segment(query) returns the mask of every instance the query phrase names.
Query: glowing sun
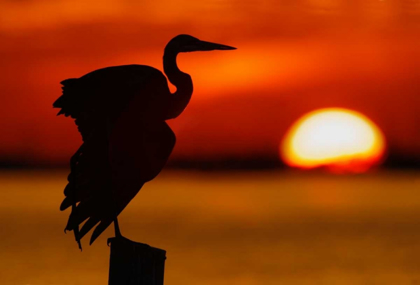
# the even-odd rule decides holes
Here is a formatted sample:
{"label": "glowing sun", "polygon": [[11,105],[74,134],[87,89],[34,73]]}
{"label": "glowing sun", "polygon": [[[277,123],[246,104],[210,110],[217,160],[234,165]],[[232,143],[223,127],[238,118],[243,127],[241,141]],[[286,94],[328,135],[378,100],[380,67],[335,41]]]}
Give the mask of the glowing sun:
{"label": "glowing sun", "polygon": [[280,152],[284,162],[290,166],[309,169],[312,168],[325,166],[334,171],[343,172],[363,172],[376,164],[380,163],[385,151],[385,142],[383,134],[375,124],[365,116],[357,112],[346,109],[336,108],[328,108],[326,109],[321,109],[308,113],[301,118],[288,130],[280,147]]}

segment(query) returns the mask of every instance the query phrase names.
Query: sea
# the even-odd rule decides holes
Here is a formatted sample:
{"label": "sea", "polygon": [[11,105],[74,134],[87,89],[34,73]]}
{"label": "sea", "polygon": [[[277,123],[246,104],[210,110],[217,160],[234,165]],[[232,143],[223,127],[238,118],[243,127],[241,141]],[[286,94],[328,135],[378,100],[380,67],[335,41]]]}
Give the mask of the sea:
{"label": "sea", "polygon": [[[165,285],[227,285],[332,284],[336,285],[373,284],[420,284],[420,172],[378,170],[363,174],[340,175],[321,172],[307,172],[279,170],[231,172],[210,172],[165,170],[154,180],[146,184],[119,217],[122,234],[127,238],[166,250]],[[112,225],[90,247],[88,237],[82,240],[83,250],[79,250],[72,233],[63,232],[70,211],[60,212],[59,207],[62,200],[68,169],[45,169],[41,170],[4,170],[0,172],[0,284],[27,285],[107,284],[109,267],[110,249],[107,245],[107,238],[114,236]]]}

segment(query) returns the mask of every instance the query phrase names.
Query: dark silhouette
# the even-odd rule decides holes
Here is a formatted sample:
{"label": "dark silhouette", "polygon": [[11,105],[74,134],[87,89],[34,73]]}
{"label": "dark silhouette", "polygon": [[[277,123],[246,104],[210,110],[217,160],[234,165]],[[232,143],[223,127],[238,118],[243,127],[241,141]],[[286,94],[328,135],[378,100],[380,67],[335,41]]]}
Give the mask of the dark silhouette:
{"label": "dark silhouette", "polygon": [[[66,197],[60,206],[60,210],[64,210],[71,206],[72,210],[65,230],[74,231],[76,241],[81,249],[81,239],[96,225],[90,240],[90,245],[114,221],[116,237],[122,237],[119,229],[117,217],[146,182],[154,179],[164,166],[175,144],[175,136],[165,121],[179,116],[190,101],[193,90],[192,78],[178,69],[175,58],[179,52],[222,50],[234,50],[229,46],[201,41],[189,35],[178,35],[167,44],[163,58],[164,71],[169,80],[178,89],[171,95],[165,75],[157,69],[142,65],[130,65],[109,67],[93,71],[77,79],[73,78],[62,81],[63,94],[52,104],[56,108],[61,108],[58,114],[73,117],[84,142],[70,160],[71,170],[64,193]],[[86,221],[79,231],[79,225],[86,220]]]}
{"label": "dark silhouette", "polygon": [[164,285],[164,272],[166,256],[166,251],[161,249],[152,247],[146,244],[134,242],[124,238],[119,238],[115,237],[108,240],[111,248],[109,272],[109,280],[108,285],[134,284],[151,285]]}

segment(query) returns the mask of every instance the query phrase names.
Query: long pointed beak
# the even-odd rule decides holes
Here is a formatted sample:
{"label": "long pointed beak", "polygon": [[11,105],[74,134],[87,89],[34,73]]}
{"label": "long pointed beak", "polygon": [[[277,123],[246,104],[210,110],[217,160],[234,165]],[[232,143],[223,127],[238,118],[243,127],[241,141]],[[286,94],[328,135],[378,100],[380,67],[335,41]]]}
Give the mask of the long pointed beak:
{"label": "long pointed beak", "polygon": [[220,50],[234,50],[237,48],[229,46],[215,43],[203,41],[200,41],[198,45],[199,49],[197,50],[203,51]]}

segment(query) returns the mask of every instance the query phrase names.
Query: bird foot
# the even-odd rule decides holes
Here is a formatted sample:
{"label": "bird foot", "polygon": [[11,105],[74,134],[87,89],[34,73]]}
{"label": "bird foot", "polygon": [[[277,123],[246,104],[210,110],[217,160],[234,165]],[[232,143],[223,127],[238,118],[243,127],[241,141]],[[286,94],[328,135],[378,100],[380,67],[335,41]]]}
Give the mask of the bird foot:
{"label": "bird foot", "polygon": [[130,239],[128,239],[125,237],[121,235],[117,235],[114,237],[108,238],[107,241],[107,245],[110,246],[113,240],[117,240],[115,239],[122,240],[126,241]]}

